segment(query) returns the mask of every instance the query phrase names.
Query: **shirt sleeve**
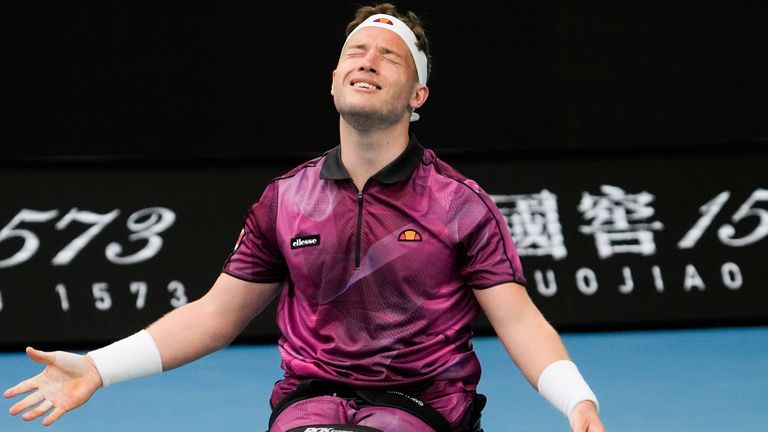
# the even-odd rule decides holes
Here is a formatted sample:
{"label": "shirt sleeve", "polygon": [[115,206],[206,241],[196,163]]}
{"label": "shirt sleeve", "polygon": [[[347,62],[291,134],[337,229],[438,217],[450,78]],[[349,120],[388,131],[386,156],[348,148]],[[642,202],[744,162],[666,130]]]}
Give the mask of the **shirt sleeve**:
{"label": "shirt sleeve", "polygon": [[246,216],[244,224],[234,249],[225,262],[223,272],[239,279],[250,282],[263,283],[283,282],[288,273],[286,263],[277,245],[276,236],[276,226],[278,195],[277,182],[271,182],[266,188],[261,197],[249,210]]}
{"label": "shirt sleeve", "polygon": [[[513,282],[525,286],[526,280],[518,254],[506,224],[498,208],[488,196],[481,190],[475,190],[476,195],[468,198],[474,201],[473,206],[477,206],[478,210],[472,220],[466,221],[464,235],[461,241],[463,247],[459,257],[459,272],[470,287],[476,289],[488,288],[502,283]],[[477,204],[478,198],[483,205]]]}

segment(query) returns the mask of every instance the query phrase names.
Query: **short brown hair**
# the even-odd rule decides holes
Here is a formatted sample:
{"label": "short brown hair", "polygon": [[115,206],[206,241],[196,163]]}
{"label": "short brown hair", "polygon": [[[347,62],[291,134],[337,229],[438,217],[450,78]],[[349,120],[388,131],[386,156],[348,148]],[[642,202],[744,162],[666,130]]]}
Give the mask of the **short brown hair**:
{"label": "short brown hair", "polygon": [[431,75],[432,60],[429,51],[429,42],[422,21],[418,15],[411,11],[403,13],[398,12],[396,6],[390,3],[381,3],[371,6],[362,6],[358,8],[352,21],[348,23],[346,30],[346,37],[359,25],[369,17],[376,14],[385,14],[393,16],[404,22],[414,33],[417,39],[417,47],[425,53],[427,60],[427,70],[429,75]]}

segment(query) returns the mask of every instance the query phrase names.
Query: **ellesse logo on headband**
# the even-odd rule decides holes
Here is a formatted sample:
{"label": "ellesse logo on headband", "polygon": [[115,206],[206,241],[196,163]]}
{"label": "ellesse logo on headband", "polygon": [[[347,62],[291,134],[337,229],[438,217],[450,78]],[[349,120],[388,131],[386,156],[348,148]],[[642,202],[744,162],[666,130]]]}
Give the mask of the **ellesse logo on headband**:
{"label": "ellesse logo on headband", "polygon": [[318,246],[320,243],[320,235],[308,235],[304,236],[296,237],[291,239],[291,249],[295,249],[309,247]]}
{"label": "ellesse logo on headband", "polygon": [[386,24],[393,25],[392,21],[386,18],[382,17],[379,18],[375,19],[374,18],[373,22],[383,23]]}

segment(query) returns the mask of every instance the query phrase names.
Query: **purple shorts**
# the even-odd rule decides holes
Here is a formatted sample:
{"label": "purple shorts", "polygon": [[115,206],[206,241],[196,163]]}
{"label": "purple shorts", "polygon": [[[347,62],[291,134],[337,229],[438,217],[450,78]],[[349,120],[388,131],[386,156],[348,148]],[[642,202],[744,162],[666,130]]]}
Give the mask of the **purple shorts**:
{"label": "purple shorts", "polygon": [[329,424],[351,424],[371,427],[386,432],[400,432],[404,431],[423,432],[434,432],[434,430],[417,417],[396,408],[367,406],[359,408],[354,401],[332,396],[320,396],[295,402],[282,411],[271,427],[270,432],[284,432],[300,426]]}
{"label": "purple shorts", "polygon": [[[269,432],[284,432],[300,426],[327,424],[342,424],[367,426],[386,432],[412,431],[417,432],[431,432],[435,430],[418,417],[397,408],[370,405],[360,406],[353,400],[332,396],[320,396],[298,401],[286,407],[277,417]],[[476,395],[474,389],[466,389],[459,383],[435,382],[430,387],[412,395],[428,404],[442,414],[451,426],[465,425],[470,422],[469,409]],[[273,391],[271,402],[273,407],[289,392],[297,386],[298,380],[287,378],[277,383]]]}

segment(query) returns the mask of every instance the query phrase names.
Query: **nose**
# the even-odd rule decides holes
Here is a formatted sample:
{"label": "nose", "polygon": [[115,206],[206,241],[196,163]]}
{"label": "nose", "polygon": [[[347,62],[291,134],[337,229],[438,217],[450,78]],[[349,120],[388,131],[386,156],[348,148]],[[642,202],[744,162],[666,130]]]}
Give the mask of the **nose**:
{"label": "nose", "polygon": [[364,72],[376,73],[377,71],[378,57],[374,51],[370,50],[363,56],[361,65],[359,66],[358,71]]}

